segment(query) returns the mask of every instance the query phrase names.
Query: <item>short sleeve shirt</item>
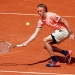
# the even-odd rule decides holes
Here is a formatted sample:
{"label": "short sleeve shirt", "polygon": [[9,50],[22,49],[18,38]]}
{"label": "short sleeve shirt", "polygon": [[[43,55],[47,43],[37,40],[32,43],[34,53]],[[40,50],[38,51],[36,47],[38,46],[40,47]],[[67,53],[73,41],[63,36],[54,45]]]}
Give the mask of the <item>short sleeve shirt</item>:
{"label": "short sleeve shirt", "polygon": [[40,27],[40,28],[45,25],[49,26],[55,29],[62,30],[60,29],[65,29],[65,28],[64,24],[60,22],[61,17],[55,13],[49,12],[47,12],[46,19],[40,18],[42,19],[39,19],[38,23],[38,27]]}

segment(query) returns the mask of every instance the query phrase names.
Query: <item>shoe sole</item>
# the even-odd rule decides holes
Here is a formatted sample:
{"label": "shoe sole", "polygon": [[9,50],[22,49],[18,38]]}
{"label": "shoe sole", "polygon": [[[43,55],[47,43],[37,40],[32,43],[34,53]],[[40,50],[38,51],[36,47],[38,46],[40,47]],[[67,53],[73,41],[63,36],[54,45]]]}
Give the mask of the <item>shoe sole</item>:
{"label": "shoe sole", "polygon": [[60,63],[58,61],[57,65],[51,64],[53,65],[49,64],[46,64],[47,67],[60,67]]}
{"label": "shoe sole", "polygon": [[56,66],[47,66],[46,64],[46,67],[62,67],[60,65]]}

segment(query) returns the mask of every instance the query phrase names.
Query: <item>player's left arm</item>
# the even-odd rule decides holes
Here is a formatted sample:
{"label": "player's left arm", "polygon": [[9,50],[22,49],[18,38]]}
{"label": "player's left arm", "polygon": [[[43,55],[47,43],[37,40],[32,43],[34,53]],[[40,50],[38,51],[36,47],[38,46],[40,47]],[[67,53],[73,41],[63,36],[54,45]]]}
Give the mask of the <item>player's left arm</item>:
{"label": "player's left arm", "polygon": [[64,24],[65,26],[69,32],[69,33],[73,33],[72,32],[70,28],[70,25],[69,24],[65,19],[61,18],[59,22],[65,23]]}
{"label": "player's left arm", "polygon": [[60,18],[59,22],[60,22],[64,23],[65,27],[66,27],[70,34],[70,37],[73,41],[75,38],[75,36],[71,30],[70,27],[69,23],[64,19],[62,18]]}

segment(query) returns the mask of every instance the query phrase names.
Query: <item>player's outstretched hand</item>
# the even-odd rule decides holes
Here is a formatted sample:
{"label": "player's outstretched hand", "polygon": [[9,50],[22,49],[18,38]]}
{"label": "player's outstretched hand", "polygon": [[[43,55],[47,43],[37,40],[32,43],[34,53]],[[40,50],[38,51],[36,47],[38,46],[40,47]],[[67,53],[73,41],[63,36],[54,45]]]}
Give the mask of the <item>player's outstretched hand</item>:
{"label": "player's outstretched hand", "polygon": [[11,45],[11,48],[19,47],[23,47],[23,44],[19,44],[15,45]]}
{"label": "player's outstretched hand", "polygon": [[17,46],[22,46],[23,47],[27,46],[27,43],[25,42]]}
{"label": "player's outstretched hand", "polygon": [[27,46],[27,43],[25,41],[22,45],[23,47]]}

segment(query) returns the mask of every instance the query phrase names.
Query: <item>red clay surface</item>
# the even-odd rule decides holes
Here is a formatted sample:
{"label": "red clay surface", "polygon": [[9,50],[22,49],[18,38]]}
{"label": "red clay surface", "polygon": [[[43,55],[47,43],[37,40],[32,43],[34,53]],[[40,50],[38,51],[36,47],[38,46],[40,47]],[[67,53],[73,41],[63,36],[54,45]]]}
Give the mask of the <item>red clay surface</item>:
{"label": "red clay surface", "polygon": [[[37,8],[36,8],[39,3],[43,3],[47,5],[49,11],[54,12],[65,18],[69,23],[71,28],[75,35],[75,1],[73,0],[36,0],[38,1],[34,0],[0,0],[0,41],[4,40],[9,42],[13,44],[18,44],[22,43],[28,39],[35,30],[37,25],[37,22],[39,18],[40,17],[33,14],[38,14],[37,12]],[[72,58],[72,63],[71,65],[67,65],[63,60],[63,55],[58,53],[55,53],[55,54],[59,60],[61,64],[61,67],[51,67],[49,68],[45,66],[48,61],[49,55],[47,51],[43,48],[43,43],[42,41],[44,37],[50,34],[53,30],[50,28],[46,26],[44,26],[36,39],[27,46],[25,47],[15,48],[13,49],[9,52],[5,54],[0,54],[0,75],[36,75],[40,72],[43,72],[39,74],[42,75],[48,75],[63,74],[75,74],[75,41],[68,39],[60,44],[61,45],[55,45],[59,47],[59,48],[66,49],[71,49],[73,51]],[[30,22],[30,26],[26,26],[25,24],[26,22]],[[30,14],[32,15],[27,15]],[[34,73],[31,73],[32,72]],[[35,73],[36,72],[38,73]]]}

